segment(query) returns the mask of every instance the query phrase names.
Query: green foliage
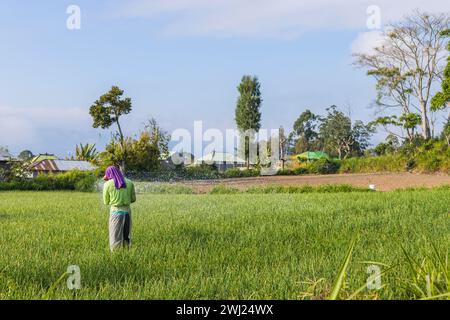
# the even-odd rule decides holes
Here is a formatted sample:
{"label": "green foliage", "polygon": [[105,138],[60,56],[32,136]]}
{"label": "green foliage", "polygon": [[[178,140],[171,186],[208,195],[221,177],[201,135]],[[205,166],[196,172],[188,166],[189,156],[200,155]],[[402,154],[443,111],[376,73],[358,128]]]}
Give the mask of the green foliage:
{"label": "green foliage", "polygon": [[238,129],[244,132],[251,129],[259,132],[261,125],[261,114],[260,109],[262,101],[260,88],[260,84],[257,77],[246,75],[242,77],[241,82],[238,87],[239,95],[240,93],[237,103],[235,114],[235,119]]}
{"label": "green foliage", "polygon": [[356,242],[356,238],[354,238],[351,243],[349,247],[346,255],[343,261],[339,271],[332,288],[330,296],[327,298],[330,300],[337,300],[341,291],[344,286],[347,273],[347,269],[348,269],[353,252]]}
{"label": "green foliage", "polygon": [[450,148],[446,142],[442,141],[429,141],[429,142],[419,147],[417,154],[415,159],[416,161],[415,171],[424,173],[428,173],[443,172],[450,174]]}
{"label": "green foliage", "polygon": [[15,160],[8,162],[9,168],[7,169],[2,171],[0,182],[1,180],[6,181],[19,181],[27,179],[29,177],[30,173],[29,171],[30,161],[13,161]]}
{"label": "green foliage", "polygon": [[338,110],[336,106],[332,106],[327,109],[327,114],[321,124],[319,134],[323,142],[324,151],[332,155],[336,155],[341,159],[349,157],[353,155],[362,155],[369,144],[370,137],[374,131],[372,124],[365,125],[362,121],[355,121],[353,125],[351,119],[342,112]]}
{"label": "green foliage", "polygon": [[86,192],[93,192],[97,189],[96,188],[97,177],[91,174],[92,175],[87,175],[83,178],[82,178],[75,182],[74,187],[75,191]]}
{"label": "green foliage", "polygon": [[289,176],[296,175],[295,171],[292,169],[280,169],[279,171],[278,169],[277,175],[282,176]]}
{"label": "green foliage", "polygon": [[404,145],[397,153],[374,157],[352,158],[343,160],[341,163],[339,173],[363,173],[386,172],[400,172],[411,171],[421,173],[434,173],[439,172],[446,173],[450,173],[450,149],[447,143],[441,140],[426,140],[419,135],[412,142]]}
{"label": "green foliage", "polygon": [[111,125],[116,124],[118,131],[116,135],[118,138],[122,151],[121,165],[123,170],[125,171],[126,159],[126,151],[125,138],[120,123],[120,117],[130,113],[132,109],[131,98],[122,98],[124,91],[116,86],[112,86],[111,90],[102,96],[97,100],[94,103],[90,108],[90,114],[93,120],[93,127],[105,129],[109,128]]}
{"label": "green foliage", "polygon": [[210,165],[204,164],[197,166],[190,166],[186,168],[183,171],[183,177],[190,180],[202,180],[217,179],[221,177],[220,173],[219,173],[215,167]]}
{"label": "green foliage", "polygon": [[340,167],[340,161],[333,160],[329,160],[325,158],[322,158],[317,160],[309,162],[306,166],[306,168],[310,174],[333,174],[338,172]]}
{"label": "green foliage", "polygon": [[34,156],[32,152],[29,150],[24,150],[20,152],[18,156],[18,159],[22,161],[27,161],[31,160]]}
{"label": "green foliage", "polygon": [[[385,130],[389,132],[389,126],[393,126],[398,128],[402,128],[406,131],[408,140],[411,141],[416,135],[416,131],[417,127],[422,123],[420,114],[410,113],[403,113],[400,117],[394,116],[396,115],[380,117],[369,123],[370,125],[377,126],[382,126]],[[388,135],[392,136],[395,134],[391,133]]]}
{"label": "green foliage", "polygon": [[341,159],[353,156],[358,156],[363,155],[365,150],[368,148],[371,135],[375,132],[373,124],[365,124],[357,119],[353,124],[351,119],[333,105],[327,109],[327,113],[325,117],[318,116],[308,110],[302,113],[294,124],[294,130],[289,136],[289,143],[291,152],[301,153],[305,151],[323,151],[333,156],[337,156]]}
{"label": "green foliage", "polygon": [[402,247],[404,255],[405,264],[409,266],[410,270],[410,277],[404,279],[404,286],[414,299],[428,300],[441,299],[449,299],[450,295],[450,266],[448,253],[442,253],[433,242],[432,242],[419,259],[415,259],[413,255],[418,253],[408,252]]}
{"label": "green foliage", "polygon": [[103,95],[97,100],[94,103],[90,108],[90,114],[93,119],[93,128],[99,128],[106,129],[115,123],[119,125],[119,120],[121,116],[130,113],[132,109],[132,104],[130,98],[122,98],[124,91],[116,86],[112,86],[111,90]]}
{"label": "green foliage", "polygon": [[442,134],[441,136],[442,140],[446,141],[448,146],[450,146],[450,116],[449,118],[443,129]]}
{"label": "green foliage", "polygon": [[302,163],[300,167],[293,169],[287,169],[278,171],[277,175],[286,176],[294,175],[313,174],[333,174],[338,172],[340,168],[341,164],[341,160],[332,160],[324,158],[320,159]]}
{"label": "green foliage", "polygon": [[340,164],[339,173],[366,173],[389,172],[404,172],[408,170],[407,162],[407,158],[401,155],[384,155],[386,156],[371,157],[355,158],[351,158],[342,160]]}
{"label": "green foliage", "polygon": [[245,160],[247,161],[247,168],[249,168],[249,153],[252,137],[247,133],[250,129],[257,133],[261,127],[261,114],[260,109],[262,101],[260,88],[260,84],[257,77],[246,75],[242,77],[241,82],[238,87],[239,95],[235,111],[235,119],[237,127],[241,133],[245,135],[243,143],[244,145],[240,147],[241,151],[245,156]]}
{"label": "green foliage", "polygon": [[228,169],[223,173],[223,177],[226,178],[234,178],[251,177],[255,177],[260,175],[260,170],[254,169],[250,169],[242,170],[238,168],[230,168],[232,169]]}
{"label": "green foliage", "polygon": [[79,145],[76,145],[75,155],[75,159],[81,161],[87,161],[92,162],[96,160],[98,156],[98,153],[95,147],[95,144],[91,144],[87,143],[84,146],[81,142]]}
{"label": "green foliage", "polygon": [[[447,58],[448,62],[444,70],[444,78],[441,85],[441,91],[437,93],[432,99],[431,106],[432,110],[436,111],[445,108],[450,102],[450,56]],[[450,38],[450,29],[447,29],[442,32],[440,36]],[[450,53],[450,40],[447,45],[448,50]]]}
{"label": "green foliage", "polygon": [[377,145],[373,150],[378,156],[397,153],[400,148],[400,143],[398,137],[394,135],[390,134],[386,137],[385,141],[387,142],[383,142]]}
{"label": "green foliage", "polygon": [[132,141],[129,147],[127,155],[128,170],[140,172],[141,171],[156,171],[159,167],[160,151],[157,144],[152,140],[150,134],[147,132],[142,132],[138,139]]}
{"label": "green foliage", "polygon": [[289,169],[279,170],[277,174],[277,175],[284,176],[300,175],[305,174],[309,174],[309,169],[303,166],[293,169]]}
{"label": "green foliage", "polygon": [[132,174],[143,172],[153,172],[159,169],[160,165],[160,150],[158,149],[158,145],[153,142],[150,135],[147,131],[143,131],[136,140],[135,139],[128,137],[124,139],[123,148],[121,143],[114,138],[106,147],[106,150],[99,155],[99,162],[103,169],[111,165],[120,165],[122,160],[126,158],[127,168],[127,173]]}
{"label": "green foliage", "polygon": [[64,173],[54,174],[41,174],[32,179],[17,179],[6,182],[0,182],[0,190],[29,190],[38,191],[61,190],[74,190],[86,192],[90,191],[94,191],[94,187],[98,177],[93,172],[86,172],[75,170]]}
{"label": "green foliage", "polygon": [[166,131],[157,123],[156,119],[152,118],[145,123],[145,131],[149,137],[149,142],[159,151],[160,157],[164,158],[169,156],[169,149],[168,145],[171,138],[167,131]]}
{"label": "green foliage", "polygon": [[289,138],[291,146],[291,153],[301,153],[312,150],[318,150],[322,148],[319,138],[318,130],[322,119],[318,116],[313,113],[309,110],[304,111],[295,122],[293,127],[294,131],[291,133]]}
{"label": "green foliage", "polygon": [[[339,292],[338,299],[414,299],[423,297],[420,292],[413,288],[415,283],[428,296],[427,283],[432,295],[448,292],[445,274],[450,274],[448,259],[450,240],[448,236],[450,206],[448,201],[449,189],[427,191],[281,194],[181,195],[169,194],[139,194],[133,209],[134,228],[132,234],[134,241],[132,249],[111,254],[108,249],[106,220],[108,209],[100,204],[98,194],[66,192],[2,192],[0,204],[0,219],[2,227],[0,247],[0,299],[75,299],[100,299],[301,299],[310,282],[320,280],[325,290],[317,290],[306,298],[323,299],[329,296],[354,235],[361,235],[359,245],[355,248],[345,273],[345,284]],[[82,290],[67,290],[64,280],[56,286],[61,275],[74,260],[82,271]],[[382,289],[358,291],[368,278],[366,261],[378,261],[382,274]],[[395,266],[387,276],[383,274]],[[413,261],[414,269],[407,261]],[[435,243],[436,250],[429,245]]]}

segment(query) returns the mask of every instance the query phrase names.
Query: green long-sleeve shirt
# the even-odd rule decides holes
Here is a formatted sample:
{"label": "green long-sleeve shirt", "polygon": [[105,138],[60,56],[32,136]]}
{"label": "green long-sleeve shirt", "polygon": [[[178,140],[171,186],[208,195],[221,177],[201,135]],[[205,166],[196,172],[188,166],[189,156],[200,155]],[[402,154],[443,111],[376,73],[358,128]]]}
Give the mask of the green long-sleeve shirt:
{"label": "green long-sleeve shirt", "polygon": [[103,192],[103,196],[104,204],[111,206],[110,212],[130,212],[130,204],[135,202],[136,200],[135,188],[133,183],[130,179],[125,179],[126,183],[126,188],[124,188],[117,190],[114,185],[114,181],[112,180],[107,181],[104,185]]}

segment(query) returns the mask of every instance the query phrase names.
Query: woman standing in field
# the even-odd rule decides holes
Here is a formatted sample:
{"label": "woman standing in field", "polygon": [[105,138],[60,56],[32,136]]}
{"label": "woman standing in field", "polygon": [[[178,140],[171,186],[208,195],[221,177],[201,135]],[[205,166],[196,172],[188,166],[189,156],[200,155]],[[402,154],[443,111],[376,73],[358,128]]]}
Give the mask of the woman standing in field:
{"label": "woman standing in field", "polygon": [[114,166],[109,166],[106,171],[104,178],[105,182],[103,190],[103,197],[105,205],[110,205],[109,232],[109,242],[111,251],[119,247],[125,246],[129,247],[131,244],[131,210],[130,205],[136,201],[135,187],[132,181],[128,179],[126,179],[118,168]]}

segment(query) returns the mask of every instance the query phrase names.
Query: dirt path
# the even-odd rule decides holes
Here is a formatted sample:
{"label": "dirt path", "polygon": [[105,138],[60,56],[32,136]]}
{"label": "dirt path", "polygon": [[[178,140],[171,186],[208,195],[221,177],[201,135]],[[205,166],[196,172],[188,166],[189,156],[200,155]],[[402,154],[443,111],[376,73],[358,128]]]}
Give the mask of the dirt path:
{"label": "dirt path", "polygon": [[276,185],[310,185],[333,184],[349,184],[361,187],[368,187],[370,183],[375,185],[377,190],[382,191],[387,191],[400,188],[415,187],[432,187],[442,185],[450,185],[450,175],[434,175],[403,173],[381,173],[379,174],[349,174],[327,175],[282,176],[271,176],[248,178],[225,179],[221,180],[183,182],[183,184],[191,187],[198,192],[202,193],[210,191],[214,186],[220,184],[241,189],[245,189],[254,186],[261,186],[273,184]]}

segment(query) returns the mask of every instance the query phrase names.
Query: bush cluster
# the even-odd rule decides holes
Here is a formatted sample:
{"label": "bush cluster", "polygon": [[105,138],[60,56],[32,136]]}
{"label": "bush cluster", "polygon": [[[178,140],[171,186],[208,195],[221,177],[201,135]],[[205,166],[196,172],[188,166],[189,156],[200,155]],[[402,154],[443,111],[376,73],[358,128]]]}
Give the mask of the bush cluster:
{"label": "bush cluster", "polygon": [[41,174],[32,179],[19,179],[0,182],[0,191],[15,190],[43,191],[64,190],[73,190],[85,192],[91,192],[95,190],[95,185],[98,179],[95,173],[91,172],[86,172],[75,170],[64,173],[54,174]]}
{"label": "bush cluster", "polygon": [[225,171],[222,175],[223,178],[235,178],[252,177],[259,176],[260,174],[260,170],[256,169],[246,169],[242,170],[238,168],[233,168]]}
{"label": "bush cluster", "polygon": [[409,145],[398,152],[379,156],[356,158],[350,158],[341,161],[339,173],[363,173],[386,172],[403,172],[434,173],[440,172],[450,174],[450,148],[446,142],[437,140],[426,141],[421,144]]}
{"label": "bush cluster", "polygon": [[291,175],[314,174],[333,174],[338,172],[340,167],[340,161],[336,160],[329,160],[325,158],[321,159],[302,164],[303,165],[299,167],[294,169],[289,169],[279,170],[277,174],[285,176]]}

